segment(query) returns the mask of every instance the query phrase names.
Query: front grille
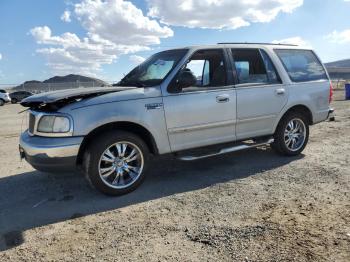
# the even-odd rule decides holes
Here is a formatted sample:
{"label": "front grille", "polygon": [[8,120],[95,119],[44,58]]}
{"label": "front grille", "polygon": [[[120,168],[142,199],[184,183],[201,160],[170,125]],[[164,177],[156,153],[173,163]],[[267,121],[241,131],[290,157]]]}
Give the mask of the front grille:
{"label": "front grille", "polygon": [[30,134],[34,134],[35,122],[35,116],[31,113],[29,113],[29,132]]}

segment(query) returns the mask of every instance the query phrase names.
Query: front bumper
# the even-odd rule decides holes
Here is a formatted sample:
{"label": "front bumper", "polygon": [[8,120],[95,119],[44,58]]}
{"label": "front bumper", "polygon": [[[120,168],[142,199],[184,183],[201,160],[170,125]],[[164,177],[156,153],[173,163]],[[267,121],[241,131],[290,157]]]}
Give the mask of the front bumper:
{"label": "front bumper", "polygon": [[25,158],[27,162],[33,166],[36,169],[43,171],[54,172],[61,171],[74,170],[76,166],[76,161],[78,154],[80,146],[83,140],[83,137],[65,137],[59,138],[34,136],[30,136],[26,130],[20,137],[19,148],[21,158]]}

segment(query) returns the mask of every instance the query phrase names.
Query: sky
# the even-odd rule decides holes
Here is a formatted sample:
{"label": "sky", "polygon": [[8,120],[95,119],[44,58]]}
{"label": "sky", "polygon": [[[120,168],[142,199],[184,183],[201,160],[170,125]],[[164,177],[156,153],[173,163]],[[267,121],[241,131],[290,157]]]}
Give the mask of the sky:
{"label": "sky", "polygon": [[96,77],[109,82],[116,82],[126,73],[153,53],[163,50],[191,45],[212,44],[219,42],[262,42],[293,43],[313,48],[324,62],[350,58],[350,0],[140,0],[30,0],[0,0],[0,85],[18,84],[28,80],[44,80],[55,75],[78,74]]}

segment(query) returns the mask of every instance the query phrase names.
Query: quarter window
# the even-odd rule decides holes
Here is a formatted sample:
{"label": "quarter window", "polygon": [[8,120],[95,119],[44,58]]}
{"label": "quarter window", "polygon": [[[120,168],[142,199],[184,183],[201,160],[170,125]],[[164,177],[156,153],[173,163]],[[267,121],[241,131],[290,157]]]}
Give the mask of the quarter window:
{"label": "quarter window", "polygon": [[291,50],[283,49],[275,49],[276,54],[277,54],[284,66],[290,78],[294,82],[302,82],[319,80],[328,79],[326,72],[322,65],[314,53],[310,50],[305,50],[289,49]]}
{"label": "quarter window", "polygon": [[280,80],[276,71],[270,59],[266,53],[262,50],[254,49],[232,49],[232,54],[237,76],[238,84],[271,84],[280,83]]}

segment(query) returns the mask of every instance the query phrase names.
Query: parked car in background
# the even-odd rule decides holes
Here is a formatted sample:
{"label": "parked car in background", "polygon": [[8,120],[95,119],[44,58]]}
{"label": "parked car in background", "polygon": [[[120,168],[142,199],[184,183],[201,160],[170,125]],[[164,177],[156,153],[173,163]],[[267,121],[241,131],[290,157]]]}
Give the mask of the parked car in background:
{"label": "parked car in background", "polygon": [[[89,182],[101,192],[112,195],[125,194],[135,189],[144,179],[151,155],[159,155],[171,153],[181,160],[190,161],[263,145],[270,145],[277,153],[288,156],[294,156],[300,154],[307,144],[309,135],[309,126],[327,120],[333,113],[330,104],[332,97],[332,87],[327,73],[322,63],[312,50],[290,45],[252,44],[227,44],[198,46],[169,50],[155,54],[133,70],[120,81],[115,88],[90,88],[58,91],[34,95],[22,101],[21,105],[30,108],[29,113],[28,129],[21,135],[19,148],[21,157],[26,159],[36,169],[46,171],[56,171],[61,168],[66,169],[82,168]],[[193,149],[207,147],[205,151]]]}
{"label": "parked car in background", "polygon": [[6,90],[0,89],[0,106],[2,106],[6,103],[11,101],[11,99],[8,92]]}
{"label": "parked car in background", "polygon": [[15,104],[22,101],[24,99],[32,95],[33,95],[33,93],[26,91],[18,91],[14,92],[10,94],[11,102],[11,103]]}

